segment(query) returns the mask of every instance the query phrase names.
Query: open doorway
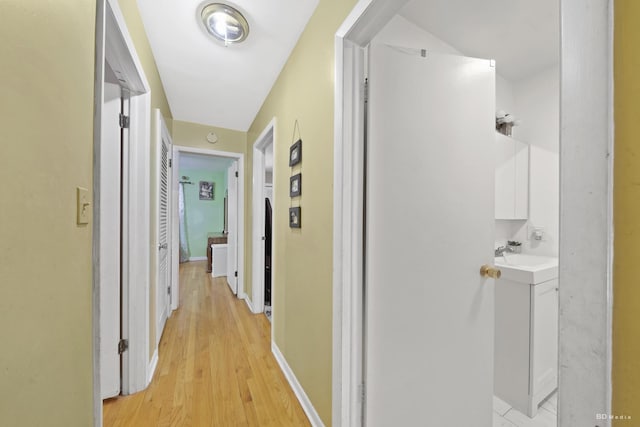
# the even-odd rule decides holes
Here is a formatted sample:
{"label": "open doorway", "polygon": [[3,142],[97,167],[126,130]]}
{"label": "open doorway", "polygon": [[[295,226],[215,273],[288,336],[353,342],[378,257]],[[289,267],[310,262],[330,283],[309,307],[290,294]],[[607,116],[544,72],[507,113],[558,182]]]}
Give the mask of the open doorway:
{"label": "open doorway", "polygon": [[[398,325],[415,323],[421,318],[431,324],[441,319],[450,326],[444,336],[434,330],[427,333],[424,361],[441,366],[464,364],[458,376],[472,397],[493,383],[493,423],[519,425],[556,425],[557,413],[558,357],[559,152],[559,10],[557,2],[524,3],[503,10],[498,1],[472,8],[467,0],[446,1],[409,1],[373,39],[368,50],[369,103],[366,107],[368,140],[366,210],[367,299],[365,383],[371,383],[371,403],[366,416],[378,419],[376,399],[389,400],[378,391],[385,380],[374,374],[385,350],[402,347],[389,344],[391,338],[402,336],[393,330],[385,338],[378,320],[388,316],[392,299],[380,282],[390,270],[402,284],[422,276],[425,288],[409,291],[421,296],[413,309],[408,301],[392,319],[398,319]],[[410,92],[423,93],[413,99],[412,109],[425,113],[421,128],[407,111],[393,118],[385,106],[396,105],[394,95],[384,92],[390,75],[401,75]],[[402,200],[420,192],[429,194],[427,206],[411,202],[412,212],[428,224],[421,227],[401,221],[402,216],[382,215],[390,200]],[[402,144],[415,161],[393,157],[400,147],[382,143],[380,135],[392,127],[391,120],[396,120],[406,140],[421,140],[420,145]],[[465,277],[455,266],[465,255],[469,265],[495,264],[504,277],[484,283],[472,268]],[[405,266],[411,256],[399,253],[387,242],[400,237],[407,226],[404,249],[427,255],[423,262]],[[380,192],[393,176],[404,177],[394,196],[379,200]],[[484,245],[474,260],[471,248],[495,228],[489,260]],[[441,277],[433,270],[436,265],[447,266],[443,253],[456,252],[456,259]],[[471,418],[458,420],[464,424],[481,421],[479,405],[465,410]],[[451,353],[475,353],[473,360],[453,361]],[[437,406],[450,413],[456,410],[451,401],[446,397]],[[446,375],[438,389],[454,386],[456,376]],[[382,220],[395,225],[389,237],[381,230]],[[436,339],[443,354],[433,350],[431,339]],[[469,292],[469,284],[479,283],[477,292]],[[415,366],[410,357],[403,361],[402,366]],[[475,377],[476,391],[465,377]],[[445,184],[428,186],[440,178]],[[431,386],[439,377],[430,374]],[[384,129],[376,125],[386,118]],[[441,304],[446,301],[458,301],[455,305]],[[427,75],[435,84],[426,83]],[[470,323],[454,321],[466,318]],[[489,160],[480,153],[490,153]],[[462,249],[455,242],[465,242]],[[385,320],[386,328],[394,322]]]}
{"label": "open doorway", "polygon": [[179,264],[187,262],[202,262],[202,273],[210,275],[215,278],[224,277],[232,291],[239,298],[244,298],[243,275],[244,233],[242,225],[244,223],[243,180],[244,159],[242,154],[177,146],[173,146],[174,163],[172,183],[173,190],[172,209],[174,213],[172,233],[172,308],[177,310],[179,302]]}
{"label": "open doorway", "polygon": [[[586,309],[567,310],[566,300],[585,297],[566,266],[564,283],[557,263],[549,265],[550,275],[521,284],[527,307],[511,310],[526,314],[517,322],[494,324],[494,280],[481,278],[479,272],[498,273],[490,264],[503,268],[503,280],[510,279],[506,270],[528,270],[530,258],[514,255],[506,268],[505,246],[516,252],[521,245],[535,259],[558,238],[555,254],[585,269],[585,249],[573,236],[586,213],[576,208],[571,190],[589,196],[589,171],[571,153],[585,142],[572,133],[587,120],[567,122],[559,129],[559,81],[583,94],[597,87],[603,107],[598,112],[563,91],[562,118],[605,112],[611,103],[607,97],[609,17],[606,7],[588,12],[569,1],[563,3],[563,44],[569,39],[581,48],[563,51],[562,60],[598,68],[589,79],[579,79],[568,69],[551,65],[544,76],[527,75],[516,79],[520,96],[528,92],[529,99],[520,114],[515,101],[514,114],[530,124],[544,116],[541,128],[509,136],[529,140],[526,150],[517,150],[511,142],[511,182],[518,181],[517,170],[526,164],[529,183],[513,187],[528,187],[526,217],[516,213],[519,195],[512,192],[512,217],[496,216],[495,160],[486,157],[497,152],[496,127],[509,111],[486,107],[486,101],[498,102],[495,76],[482,84],[486,74],[500,69],[500,61],[489,61],[498,55],[477,53],[457,37],[470,32],[469,19],[482,18],[484,27],[471,42],[479,42],[495,27],[484,13],[494,14],[515,26],[504,33],[503,39],[526,28],[530,39],[546,40],[544,32],[533,31],[532,22],[520,23],[505,10],[456,1],[400,2],[392,7],[375,1],[361,1],[338,33],[338,48],[337,118],[336,213],[334,297],[334,343],[339,350],[334,356],[334,423],[362,424],[361,413],[372,426],[389,416],[411,425],[410,416],[425,416],[414,409],[430,401],[429,416],[435,424],[492,425],[494,412],[502,417],[517,406],[493,407],[494,336],[500,335],[499,325],[523,330],[525,396],[520,420],[498,419],[500,425],[530,425],[542,409],[553,415],[553,408],[542,407],[558,384],[566,406],[564,426],[578,419],[587,424],[594,411],[575,398],[589,399],[596,412],[610,407],[608,358],[576,353],[575,323],[598,330],[587,339],[604,354],[610,354],[609,301],[595,320]],[[610,294],[609,259],[603,255],[593,268],[604,281],[589,283],[593,305]],[[575,23],[586,18],[597,22],[598,54],[582,55],[585,36]],[[533,144],[544,145],[546,131],[554,141],[562,132],[565,160],[555,152]],[[536,333],[549,330],[547,345],[554,357],[539,359]],[[583,366],[593,366],[598,373],[586,394],[575,372],[589,373]],[[611,195],[605,191],[590,199],[595,210],[606,211]],[[466,144],[456,142],[477,123],[473,107],[485,117]],[[375,37],[395,20],[397,33],[376,44]],[[563,194],[564,231],[558,231],[557,194]],[[559,163],[572,170],[562,189],[557,179]],[[533,112],[550,87],[555,104]],[[559,4],[552,2],[554,14],[539,16],[558,28]],[[466,257],[483,238],[483,255],[472,262]],[[611,162],[589,158],[605,178]],[[598,243],[610,254],[610,231],[599,234]],[[587,141],[595,150],[608,148],[606,137]],[[594,131],[606,136],[611,124],[600,119]],[[608,218],[603,215],[593,221],[606,230]],[[541,363],[550,367],[538,378],[535,372]],[[559,331],[562,351],[553,348]],[[456,96],[466,100],[455,106],[449,105]],[[471,382],[478,389],[463,397]],[[507,48],[512,41],[496,43],[496,48]],[[540,425],[556,425],[554,416]],[[564,313],[557,314],[565,293]],[[535,49],[523,49],[522,54],[532,56]],[[420,349],[420,337],[431,339]],[[419,234],[428,234],[429,240],[420,242]],[[412,396],[420,396],[422,403],[411,402]],[[455,37],[442,37],[459,28]],[[389,185],[401,177],[398,188]],[[533,316],[539,307],[545,316]],[[425,170],[442,172],[431,177]],[[474,328],[479,333],[462,337]],[[462,54],[488,59],[463,58]],[[529,156],[523,163],[520,151]],[[532,205],[546,198],[541,207]],[[460,183],[473,175],[471,183]],[[535,177],[537,167],[543,175]]]}
{"label": "open doorway", "polygon": [[261,135],[257,138],[253,146],[253,190],[252,204],[253,226],[252,239],[253,243],[252,290],[252,311],[256,313],[264,312],[271,321],[273,314],[273,301],[272,297],[273,283],[273,250],[274,242],[273,223],[275,203],[274,196],[274,144],[275,124],[273,120],[263,131]]}
{"label": "open doorway", "polygon": [[117,2],[109,0],[99,3],[97,11],[98,22],[96,38],[95,114],[94,141],[93,219],[95,230],[93,234],[94,298],[94,409],[96,420],[101,419],[102,399],[119,394],[127,395],[142,390],[148,385],[150,373],[153,369],[149,361],[149,323],[150,197],[150,156],[149,152],[150,120],[150,89],[129,35]]}

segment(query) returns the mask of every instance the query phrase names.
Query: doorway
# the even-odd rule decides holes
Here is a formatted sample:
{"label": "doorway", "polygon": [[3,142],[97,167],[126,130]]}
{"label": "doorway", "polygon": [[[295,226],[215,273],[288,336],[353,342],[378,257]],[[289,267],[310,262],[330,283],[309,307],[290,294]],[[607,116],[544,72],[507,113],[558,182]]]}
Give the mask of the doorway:
{"label": "doorway", "polygon": [[206,261],[203,273],[209,274],[213,277],[225,277],[232,291],[239,298],[244,298],[244,226],[244,154],[194,148],[174,145],[173,150],[172,205],[173,218],[171,256],[172,275],[171,282],[172,308],[177,310],[179,302],[179,264],[183,262],[196,261]]}
{"label": "doorway", "polygon": [[[363,371],[363,346],[369,345],[362,320],[365,297],[363,262],[366,254],[363,250],[363,211],[367,201],[362,195],[366,186],[364,136],[360,126],[365,116],[363,108],[358,102],[365,79],[366,55],[364,49],[377,33],[407,1],[391,5],[375,1],[361,1],[337,34],[336,157],[335,189],[343,189],[336,192],[334,203],[336,216],[334,240],[334,346],[338,351],[334,353],[334,425],[360,425],[369,398],[363,379],[366,375],[366,364]],[[589,194],[589,171],[572,154],[575,148],[587,144],[597,149],[608,149],[611,140],[606,137],[611,128],[610,120],[598,122],[592,129],[603,138],[586,140],[576,137],[576,129],[587,124],[589,115],[592,119],[600,113],[606,116],[611,107],[607,86],[610,78],[610,58],[608,54],[609,31],[611,23],[607,5],[603,1],[601,9],[586,11],[573,1],[563,1],[563,45],[570,39],[575,49],[562,51],[562,60],[573,61],[598,70],[583,80],[564,68],[562,76],[563,86],[573,89],[562,94],[563,121],[570,117],[575,120],[562,128],[562,147],[560,157],[564,175],[571,170],[572,181],[561,183],[562,208],[561,218],[566,220],[560,236],[560,254],[563,262],[589,269],[581,258],[587,258],[588,249],[575,239],[576,224],[584,224],[584,212],[572,203],[575,192],[584,195]],[[576,353],[583,340],[565,329],[564,334],[569,341],[563,340],[563,325],[578,323],[598,331],[586,340],[602,350],[602,354],[610,355],[610,299],[610,258],[604,255],[594,268],[603,280],[590,283],[593,294],[592,303],[597,304],[598,298],[609,303],[601,306],[604,314],[595,319],[584,309],[566,311],[560,315],[560,401],[572,402],[559,420],[561,426],[574,424],[577,418],[584,424],[592,422],[593,410],[578,401],[584,399],[605,412],[610,408],[610,377],[607,369],[611,358],[598,358]],[[589,199],[594,209],[607,211],[610,201],[611,188],[606,176],[611,167],[609,158],[596,161],[595,157],[588,162],[593,162],[601,173],[606,190]],[[586,42],[589,38],[577,23],[585,19],[594,22],[599,40],[597,54],[586,56],[576,46],[587,49]],[[563,295],[586,297],[577,287],[575,275],[566,274],[560,271],[560,306],[563,307]],[[610,253],[610,217],[589,218],[608,232],[599,234],[598,245]],[[577,92],[591,93],[594,88],[601,97],[600,102],[607,107],[585,111],[585,101]],[[577,370],[584,376],[593,371],[582,370],[587,364],[600,372],[587,388],[578,380]],[[485,426],[487,413],[491,411],[491,389],[475,399],[482,400],[485,407],[481,421]],[[568,355],[580,358],[585,365],[576,367],[567,361]],[[424,58],[422,48],[413,53]],[[459,268],[477,268],[466,263]],[[415,213],[409,209],[406,213],[409,218]],[[428,246],[422,252],[431,253]],[[442,425],[455,421],[451,418]],[[583,256],[574,256],[577,250]]]}
{"label": "doorway", "polygon": [[[97,4],[96,54],[94,140],[93,222],[96,231],[93,235],[94,297],[93,305],[94,321],[94,409],[96,421],[102,418],[102,397],[116,393],[130,394],[146,388],[151,367],[149,361],[149,303],[150,280],[149,276],[150,244],[150,157],[148,148],[150,135],[150,89],[136,53],[117,2],[109,0]],[[105,385],[104,395],[101,385],[104,379]]]}
{"label": "doorway", "polygon": [[252,258],[252,312],[257,313],[265,313],[271,321],[273,314],[273,301],[272,297],[273,285],[273,237],[273,219],[275,215],[274,183],[275,173],[274,149],[275,119],[273,119],[258,137],[253,145],[253,169],[252,206],[253,226],[252,241],[253,245]]}

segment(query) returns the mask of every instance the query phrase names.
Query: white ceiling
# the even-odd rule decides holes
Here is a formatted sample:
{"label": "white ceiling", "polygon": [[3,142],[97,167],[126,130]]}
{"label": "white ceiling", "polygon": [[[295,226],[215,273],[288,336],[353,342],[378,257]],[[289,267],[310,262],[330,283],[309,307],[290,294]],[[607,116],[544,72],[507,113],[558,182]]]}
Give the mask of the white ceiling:
{"label": "white ceiling", "polygon": [[504,77],[513,81],[521,79],[559,62],[559,43],[560,35],[559,0],[412,0],[401,10],[400,15],[451,45],[468,56],[495,59],[498,72]]}
{"label": "white ceiling", "polygon": [[227,3],[241,11],[246,17],[250,27],[249,37],[242,44],[225,47],[207,34],[198,16],[201,6],[218,1],[186,0],[138,0],[142,18],[174,119],[246,131],[255,117],[317,5],[319,0],[237,0]]}
{"label": "white ceiling", "polygon": [[204,155],[182,153],[179,158],[179,171],[186,169],[205,170],[215,172],[222,171],[226,171],[230,165],[234,162],[234,160],[227,158]]}

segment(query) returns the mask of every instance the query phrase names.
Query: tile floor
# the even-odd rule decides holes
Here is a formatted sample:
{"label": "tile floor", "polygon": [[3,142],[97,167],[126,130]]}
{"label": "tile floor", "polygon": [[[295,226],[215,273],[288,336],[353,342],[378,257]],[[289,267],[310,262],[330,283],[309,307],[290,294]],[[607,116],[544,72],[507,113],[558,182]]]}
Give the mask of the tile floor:
{"label": "tile floor", "polygon": [[537,415],[533,419],[512,408],[509,404],[494,396],[494,408],[493,427],[557,427],[557,392],[555,392],[539,407]]}

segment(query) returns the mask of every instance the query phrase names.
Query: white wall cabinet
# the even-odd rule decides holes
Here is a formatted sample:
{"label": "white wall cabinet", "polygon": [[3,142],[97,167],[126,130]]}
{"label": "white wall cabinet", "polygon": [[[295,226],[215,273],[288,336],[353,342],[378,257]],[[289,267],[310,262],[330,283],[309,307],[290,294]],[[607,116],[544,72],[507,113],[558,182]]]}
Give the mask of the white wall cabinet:
{"label": "white wall cabinet", "polygon": [[494,394],[511,405],[515,409],[532,417],[536,415],[539,404],[557,388],[558,376],[558,280],[556,279],[534,285],[501,279],[496,281],[495,304],[496,311],[495,322],[495,356],[494,360],[495,378]]}
{"label": "white wall cabinet", "polygon": [[495,198],[495,219],[527,219],[529,208],[529,145],[520,141],[496,132],[496,143]]}

